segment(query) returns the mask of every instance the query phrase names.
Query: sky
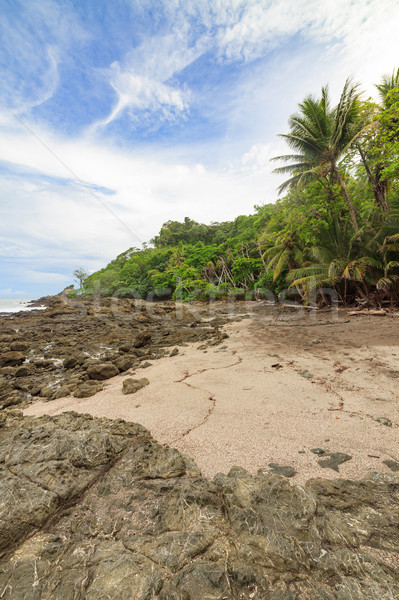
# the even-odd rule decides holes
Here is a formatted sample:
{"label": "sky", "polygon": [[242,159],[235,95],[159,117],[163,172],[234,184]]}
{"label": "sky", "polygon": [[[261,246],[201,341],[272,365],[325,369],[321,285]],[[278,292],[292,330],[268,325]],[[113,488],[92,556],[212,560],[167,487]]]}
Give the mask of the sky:
{"label": "sky", "polygon": [[0,17],[0,297],[37,297],[58,292],[73,282],[72,271],[80,266],[93,273],[126,249],[147,243],[167,220],[181,220],[186,216],[204,223],[230,220],[241,214],[251,214],[254,206],[276,201],[279,180],[269,159],[287,151],[278,134],[286,132],[289,115],[309,92],[316,95],[327,82],[333,98],[337,100],[348,75],[361,83],[365,96],[376,96],[374,84],[399,65],[399,0],[165,0],[1,0]]}

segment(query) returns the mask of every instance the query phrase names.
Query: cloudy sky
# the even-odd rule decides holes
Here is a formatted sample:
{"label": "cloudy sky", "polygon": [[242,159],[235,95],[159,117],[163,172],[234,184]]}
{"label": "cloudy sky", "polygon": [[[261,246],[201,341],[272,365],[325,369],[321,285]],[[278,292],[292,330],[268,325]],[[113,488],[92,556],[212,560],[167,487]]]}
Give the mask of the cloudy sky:
{"label": "cloudy sky", "polygon": [[366,95],[375,95],[372,84],[399,65],[399,0],[173,0],[2,0],[0,12],[0,131],[0,296],[34,297],[59,291],[72,282],[72,271],[81,265],[91,272],[104,265],[122,251],[152,239],[166,219],[180,220],[186,216],[208,223],[250,213],[254,205],[275,201],[279,178],[271,173],[269,158],[286,150],[276,134],[287,131],[287,119],[307,93],[317,93],[327,81],[336,99],[348,74],[362,83]]}

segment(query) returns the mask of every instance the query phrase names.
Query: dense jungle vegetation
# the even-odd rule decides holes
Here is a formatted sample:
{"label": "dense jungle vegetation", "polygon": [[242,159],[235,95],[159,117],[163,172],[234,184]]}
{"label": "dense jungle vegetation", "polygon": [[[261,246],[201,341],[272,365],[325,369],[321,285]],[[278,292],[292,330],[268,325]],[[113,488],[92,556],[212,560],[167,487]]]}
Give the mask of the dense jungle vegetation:
{"label": "dense jungle vegetation", "polygon": [[159,298],[171,297],[186,300],[229,296],[237,298],[251,297],[298,296],[304,301],[328,302],[325,288],[334,288],[340,303],[351,303],[355,301],[376,305],[399,302],[399,69],[386,77],[376,86],[380,100],[363,99],[359,86],[347,80],[337,106],[331,104],[328,88],[323,88],[319,97],[307,96],[289,119],[288,133],[282,135],[292,153],[273,159],[278,166],[275,171],[288,177],[279,189],[281,197],[274,203],[255,207],[255,213],[249,216],[240,216],[231,222],[201,224],[185,217],[184,222],[168,221],[151,243],[153,247],[130,248],[102,269],[86,278],[81,289],[73,293]]}

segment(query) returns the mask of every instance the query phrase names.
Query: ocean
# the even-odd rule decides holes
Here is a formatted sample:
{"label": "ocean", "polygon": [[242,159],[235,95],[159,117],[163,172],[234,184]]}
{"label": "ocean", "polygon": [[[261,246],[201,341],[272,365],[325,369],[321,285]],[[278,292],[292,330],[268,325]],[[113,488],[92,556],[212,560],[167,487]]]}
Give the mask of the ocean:
{"label": "ocean", "polygon": [[[0,314],[9,313],[15,313],[21,311],[27,311],[32,310],[38,307],[29,307],[28,305],[33,299],[21,298],[0,298]],[[39,308],[45,308],[44,306]]]}

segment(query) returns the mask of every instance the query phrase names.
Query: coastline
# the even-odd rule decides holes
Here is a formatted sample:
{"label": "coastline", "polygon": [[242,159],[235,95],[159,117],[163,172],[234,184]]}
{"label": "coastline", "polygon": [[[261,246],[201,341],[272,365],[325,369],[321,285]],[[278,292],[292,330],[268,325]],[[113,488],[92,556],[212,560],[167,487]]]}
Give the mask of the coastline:
{"label": "coastline", "polygon": [[[46,298],[47,310],[17,313],[12,320],[2,319],[2,355],[12,354],[0,367],[2,386],[0,403],[23,409],[27,415],[58,414],[67,410],[134,422],[146,426],[158,440],[190,455],[197,461],[204,475],[211,478],[219,471],[226,472],[235,464],[255,473],[259,469],[281,469],[301,483],[312,477],[336,477],[361,478],[370,470],[391,471],[399,461],[393,449],[399,446],[398,428],[399,416],[393,385],[396,373],[399,319],[396,315],[347,317],[348,311],[297,311],[291,308],[268,306],[264,303],[238,303],[233,307],[226,302],[177,305],[170,301],[149,304],[143,301],[121,300],[116,306],[111,299],[69,299],[62,295]],[[122,389],[124,380],[146,378],[149,384],[132,395],[124,395]],[[96,374],[96,367],[104,365],[108,375]],[[328,463],[333,453],[338,461]],[[319,462],[327,461],[327,468]]]}

